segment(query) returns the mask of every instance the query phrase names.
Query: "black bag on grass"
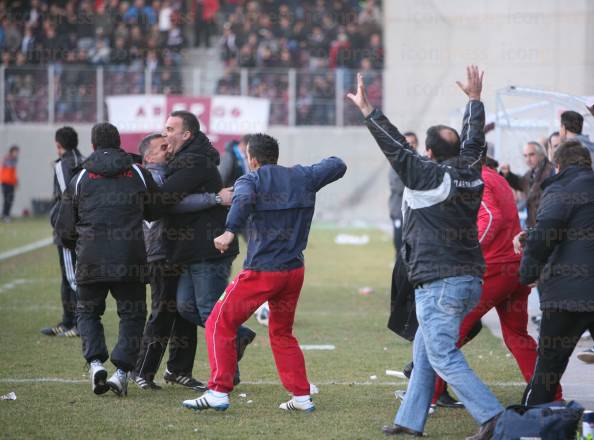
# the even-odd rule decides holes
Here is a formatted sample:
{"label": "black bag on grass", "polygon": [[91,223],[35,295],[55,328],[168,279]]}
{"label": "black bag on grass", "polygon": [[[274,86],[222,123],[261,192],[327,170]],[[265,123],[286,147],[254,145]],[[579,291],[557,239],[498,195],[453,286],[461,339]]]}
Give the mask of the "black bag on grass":
{"label": "black bag on grass", "polygon": [[577,402],[571,401],[567,403],[561,402],[555,402],[534,406],[512,405],[507,408],[498,420],[492,440],[514,440],[529,439],[534,440],[538,439],[547,440],[575,440],[579,424],[584,408]]}

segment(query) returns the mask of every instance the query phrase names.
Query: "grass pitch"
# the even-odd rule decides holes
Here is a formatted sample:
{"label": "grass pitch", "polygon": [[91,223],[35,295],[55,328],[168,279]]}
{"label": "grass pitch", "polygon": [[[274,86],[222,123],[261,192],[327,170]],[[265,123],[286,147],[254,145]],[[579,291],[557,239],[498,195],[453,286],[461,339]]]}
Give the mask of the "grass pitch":
{"label": "grass pitch", "polygon": [[[182,408],[181,401],[197,395],[176,386],[165,386],[162,391],[142,391],[131,383],[128,398],[121,399],[110,393],[98,397],[92,394],[80,348],[80,339],[45,337],[39,333],[40,327],[57,324],[61,315],[59,296],[59,267],[57,251],[51,246],[0,262],[0,395],[15,391],[17,401],[0,401],[0,438],[79,439],[284,439],[382,439],[381,426],[391,422],[398,406],[393,391],[406,388],[406,383],[385,375],[385,369],[401,369],[411,356],[411,345],[386,329],[389,304],[389,287],[393,257],[391,238],[380,231],[319,228],[313,228],[306,256],[306,277],[296,320],[295,333],[302,344],[331,344],[337,347],[332,351],[305,351],[309,380],[320,387],[320,394],[314,396],[318,411],[312,414],[280,412],[277,405],[289,397],[277,378],[266,330],[252,318],[247,324],[259,334],[241,362],[242,383],[232,394],[230,410],[224,413],[212,412],[196,413]],[[505,405],[518,402],[523,391],[522,380],[516,365],[500,341],[485,331],[464,350],[471,364]],[[432,438],[457,440],[475,432],[476,426],[465,410],[440,410],[429,418],[426,431]],[[0,252],[50,236],[46,219],[22,221],[0,226]],[[194,371],[195,378],[206,380],[209,372],[203,330],[199,328],[199,342]],[[104,321],[108,346],[113,347],[117,331],[115,303],[110,297]],[[335,245],[334,238],[340,232],[369,235],[370,243],[364,246]],[[357,291],[364,286],[373,288],[375,292],[365,297]],[[240,270],[242,256],[235,261],[234,271]],[[163,367],[156,378],[162,384]],[[113,365],[106,363],[109,372],[113,372]]]}

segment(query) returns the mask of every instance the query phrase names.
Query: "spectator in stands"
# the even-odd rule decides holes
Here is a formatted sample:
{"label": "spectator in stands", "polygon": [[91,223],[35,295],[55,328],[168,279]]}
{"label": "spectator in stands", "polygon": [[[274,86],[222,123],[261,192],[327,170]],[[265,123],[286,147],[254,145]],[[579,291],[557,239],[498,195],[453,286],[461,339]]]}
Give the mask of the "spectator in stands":
{"label": "spectator in stands", "polygon": [[541,184],[554,173],[554,168],[552,164],[548,159],[545,151],[541,144],[535,141],[530,141],[524,147],[523,152],[525,163],[529,169],[522,177],[510,171],[510,166],[506,164],[501,166],[500,171],[513,189],[523,192],[526,196],[527,202],[527,216],[526,225],[531,228],[536,222],[536,215],[540,201],[542,191]]}
{"label": "spectator in stands", "polygon": [[561,142],[561,137],[559,132],[555,131],[548,137],[546,145],[547,157],[551,163],[553,160],[554,154]]}
{"label": "spectator in stands", "polygon": [[4,156],[0,172],[0,182],[2,186],[3,200],[2,220],[6,223],[11,222],[11,209],[14,202],[15,193],[18,186],[17,167],[20,149],[17,145],[12,145],[9,149],[8,153]]}
{"label": "spectator in stands", "polygon": [[534,228],[526,233],[520,275],[522,284],[530,284],[538,281],[541,308],[543,312],[539,336],[538,359],[533,376],[524,393],[523,403],[529,405],[544,404],[554,400],[556,390],[573,351],[582,334],[587,330],[594,335],[594,276],[592,272],[594,265],[594,252],[589,231],[594,230],[594,176],[590,152],[575,138],[561,143],[553,158],[558,174],[546,181]]}

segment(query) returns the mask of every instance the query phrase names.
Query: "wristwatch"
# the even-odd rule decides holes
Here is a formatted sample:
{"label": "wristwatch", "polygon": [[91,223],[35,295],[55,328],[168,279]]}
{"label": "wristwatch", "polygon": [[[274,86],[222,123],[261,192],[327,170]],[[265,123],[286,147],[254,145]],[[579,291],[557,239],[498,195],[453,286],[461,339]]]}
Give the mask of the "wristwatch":
{"label": "wristwatch", "polygon": [[215,194],[215,199],[216,205],[221,205],[222,203],[222,199],[220,195],[219,194]]}

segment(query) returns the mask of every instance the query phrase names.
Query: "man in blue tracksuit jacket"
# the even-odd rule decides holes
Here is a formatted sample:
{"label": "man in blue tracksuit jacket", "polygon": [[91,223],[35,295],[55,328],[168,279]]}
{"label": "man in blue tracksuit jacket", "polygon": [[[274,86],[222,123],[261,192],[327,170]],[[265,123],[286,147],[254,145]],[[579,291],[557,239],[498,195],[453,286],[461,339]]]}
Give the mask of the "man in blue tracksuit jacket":
{"label": "man in blue tracksuit jacket", "polygon": [[310,412],[315,409],[310,397],[310,385],[307,378],[303,355],[292,330],[296,308],[304,278],[304,261],[303,252],[306,247],[315,206],[316,193],[326,185],[341,178],[347,170],[342,159],[331,157],[311,166],[296,166],[289,168],[278,166],[278,142],[268,135],[256,134],[249,137],[247,156],[251,172],[239,178],[235,185],[233,201],[226,223],[226,232],[214,239],[216,248],[223,253],[230,246],[239,231],[245,231],[249,243],[243,270],[227,288],[211,313],[206,325],[206,338],[211,369],[211,375],[207,392],[199,398],[184,401],[184,407],[196,410],[210,409],[225,410],[229,405],[228,395],[233,388],[233,379],[236,362],[236,331],[263,302],[268,301],[270,306],[269,331],[271,346],[281,381],[293,397],[279,407],[284,410],[298,410]]}

